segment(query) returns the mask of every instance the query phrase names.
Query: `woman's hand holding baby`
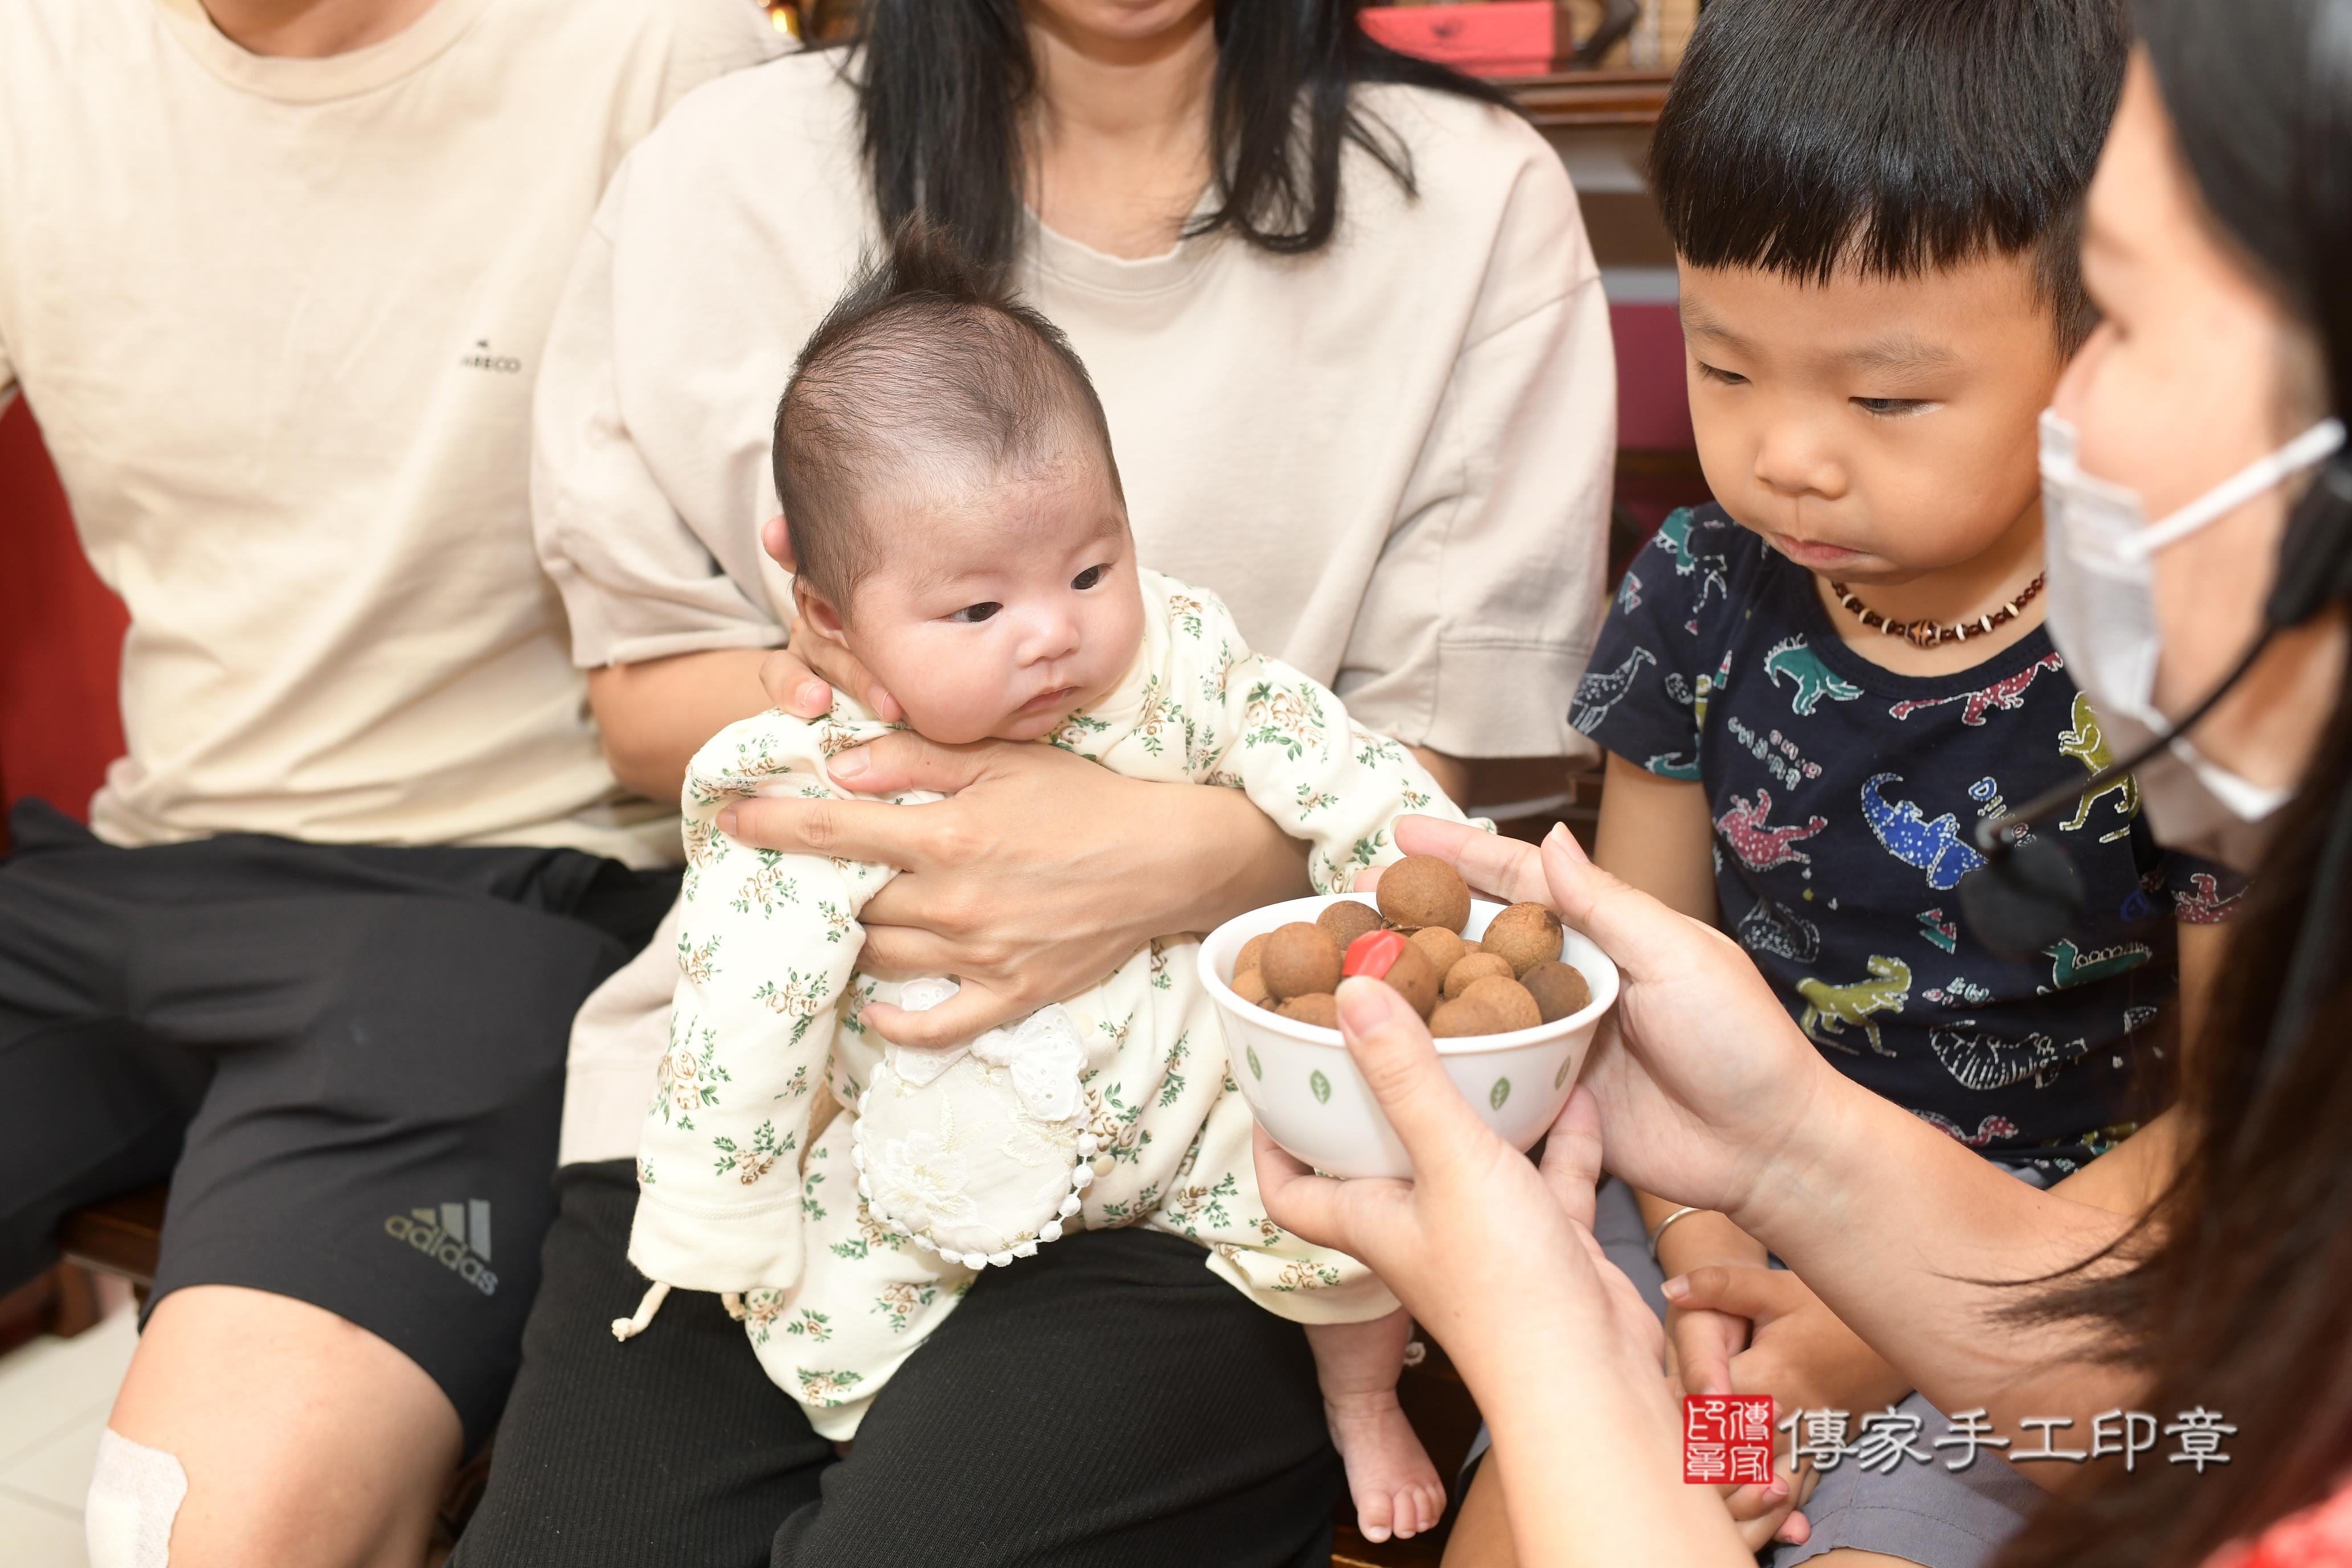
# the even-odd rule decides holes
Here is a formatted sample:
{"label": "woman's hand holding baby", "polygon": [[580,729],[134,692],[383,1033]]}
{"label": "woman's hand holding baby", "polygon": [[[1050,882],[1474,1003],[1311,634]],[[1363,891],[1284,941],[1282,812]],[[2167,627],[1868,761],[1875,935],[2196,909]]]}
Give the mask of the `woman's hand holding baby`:
{"label": "woman's hand holding baby", "polygon": [[1099,981],[1152,937],[1174,931],[1207,931],[1235,913],[1306,892],[1303,852],[1239,791],[1134,781],[1054,747],[1016,742],[944,746],[903,731],[839,754],[830,764],[835,781],[864,795],[923,789],[947,797],[923,805],[783,798],[745,798],[720,819],[726,831],[752,847],[894,865],[901,873],[864,906],[866,942],[860,966],[887,973],[954,974],[964,987],[954,999],[919,1015],[876,1004],[864,1015],[888,1040],[917,1047],[951,1046]]}

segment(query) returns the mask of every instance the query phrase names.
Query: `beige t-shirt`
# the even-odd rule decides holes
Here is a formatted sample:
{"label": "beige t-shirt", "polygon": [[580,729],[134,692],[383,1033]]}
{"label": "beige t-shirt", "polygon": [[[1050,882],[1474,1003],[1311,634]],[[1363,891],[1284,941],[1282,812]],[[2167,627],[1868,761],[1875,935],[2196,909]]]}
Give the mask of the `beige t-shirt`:
{"label": "beige t-shirt", "polygon": [[243,829],[327,841],[563,844],[649,863],[677,858],[675,819],[623,799],[602,759],[554,594],[539,573],[527,521],[529,399],[555,300],[609,174],[672,100],[719,72],[766,59],[785,46],[753,0],[442,0],[393,39],[323,60],[254,57],[215,29],[194,0],[11,0],[0,8],[0,404],[20,387],[43,426],[93,565],[131,610],[121,685],[127,746],[91,806],[101,837],[133,846]]}
{"label": "beige t-shirt", "polygon": [[[1284,258],[1229,239],[1192,240],[1150,260],[1119,260],[1034,226],[1019,274],[1030,300],[1069,333],[1105,404],[1142,563],[1221,594],[1252,643],[1336,689],[1362,722],[1408,742],[1470,757],[1589,753],[1565,716],[1601,614],[1604,538],[1615,435],[1613,365],[1605,303],[1573,192],[1555,153],[1526,124],[1482,103],[1417,89],[1380,87],[1360,100],[1410,151],[1418,198],[1351,148],[1339,237],[1323,253]],[[535,424],[534,512],[541,555],[571,613],[575,660],[590,667],[782,641],[783,577],[760,553],[756,524],[776,509],[769,457],[772,412],[799,347],[877,235],[839,54],[784,58],[698,91],[625,161],[602,206],[551,331]]]}
{"label": "beige t-shirt", "polygon": [[[1605,522],[1613,461],[1614,377],[1606,307],[1575,197],[1555,153],[1526,124],[1478,102],[1412,89],[1379,87],[1361,100],[1410,152],[1419,198],[1351,148],[1340,235],[1316,256],[1281,258],[1225,239],[1187,241],[1159,258],[1120,261],[1039,228],[1023,256],[1029,298],[1068,332],[1102,394],[1143,563],[1217,592],[1252,645],[1338,689],[1357,721],[1404,741],[1469,757],[1589,752],[1565,715],[1601,614]],[[571,613],[574,658],[588,667],[782,642],[789,581],[760,551],[757,524],[777,509],[769,459],[772,412],[798,349],[877,237],[839,55],[811,53],[716,81],[681,104],[615,174],[551,329],[535,423],[532,501],[541,555]],[[560,1159],[568,1162],[631,1156],[666,1039],[677,935],[675,911],[649,949],[593,995],[574,1026]]]}

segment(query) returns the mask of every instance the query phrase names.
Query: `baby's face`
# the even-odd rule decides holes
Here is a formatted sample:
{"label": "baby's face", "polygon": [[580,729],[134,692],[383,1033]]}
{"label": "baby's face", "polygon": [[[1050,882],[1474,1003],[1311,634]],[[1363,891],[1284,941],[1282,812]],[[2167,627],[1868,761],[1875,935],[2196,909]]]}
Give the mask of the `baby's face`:
{"label": "baby's face", "polygon": [[1828,577],[1862,584],[1896,584],[1971,559],[2017,526],[2039,521],[2038,419],[2063,370],[2049,312],[2026,259],[2002,255],[1902,279],[1862,278],[1848,270],[1822,284],[1803,283],[1758,268],[1680,267],[1682,316],[1689,358],[1690,397],[1701,460],[1711,490],[1734,519],[1798,563]]}
{"label": "baby's face", "polygon": [[1135,554],[1122,502],[1106,464],[1090,455],[1013,475],[960,484],[908,483],[891,495],[869,500],[866,524],[886,544],[884,562],[859,582],[841,638],[903,706],[911,728],[931,740],[955,744],[989,738],[1032,741],[1051,733],[1071,713],[1105,697],[1127,674],[1141,644],[1143,619]]}

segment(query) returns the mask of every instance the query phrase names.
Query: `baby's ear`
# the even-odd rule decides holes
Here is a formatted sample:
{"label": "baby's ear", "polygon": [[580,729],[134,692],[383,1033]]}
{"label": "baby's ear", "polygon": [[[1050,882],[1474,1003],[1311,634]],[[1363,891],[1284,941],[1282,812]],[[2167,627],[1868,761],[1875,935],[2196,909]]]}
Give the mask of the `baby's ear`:
{"label": "baby's ear", "polygon": [[[796,575],[793,580],[793,592],[800,627],[814,632],[821,637],[838,643],[844,641],[845,619],[831,601],[814,588],[804,575]],[[777,520],[777,531],[782,532],[781,520]]]}

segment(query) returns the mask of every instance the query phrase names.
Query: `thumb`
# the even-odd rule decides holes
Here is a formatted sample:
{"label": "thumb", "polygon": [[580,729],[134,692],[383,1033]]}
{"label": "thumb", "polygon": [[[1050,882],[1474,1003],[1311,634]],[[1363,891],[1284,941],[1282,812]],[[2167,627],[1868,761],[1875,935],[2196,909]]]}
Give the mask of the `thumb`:
{"label": "thumb", "polygon": [[934,1007],[914,1012],[879,1001],[869,1002],[859,1013],[858,1019],[895,1045],[924,1049],[948,1048],[965,1043],[1029,1010],[1019,998],[1000,995],[971,977],[964,977],[955,994]]}
{"label": "thumb", "polygon": [[1340,1028],[1347,1046],[1385,1116],[1411,1159],[1416,1181],[1443,1182],[1502,1147],[1500,1140],[1478,1117],[1444,1071],[1426,1026],[1401,994],[1381,981],[1358,976],[1342,980],[1337,994]]}
{"label": "thumb", "polygon": [[840,753],[828,765],[833,777],[862,795],[889,795],[913,789],[952,796],[986,774],[996,757],[995,744],[949,745],[930,741],[910,731],[897,731]]}
{"label": "thumb", "polygon": [[761,526],[761,541],[767,553],[787,571],[797,571],[785,517],[780,514],[767,519]]}
{"label": "thumb", "polygon": [[1540,859],[1550,904],[1563,919],[1591,938],[1633,978],[1659,978],[1687,969],[1696,954],[1695,944],[1711,941],[1714,932],[1594,865],[1564,826],[1556,826],[1541,843]]}
{"label": "thumb", "polygon": [[1566,1214],[1589,1231],[1593,1225],[1597,1202],[1597,1188],[1601,1173],[1602,1142],[1598,1104],[1590,1089],[1580,1084],[1573,1091],[1549,1131],[1540,1168],[1545,1184]]}
{"label": "thumb", "polygon": [[1780,1315],[1786,1302],[1774,1270],[1767,1267],[1742,1265],[1707,1265],[1665,1281],[1662,1291],[1674,1306],[1688,1310],[1715,1310],[1743,1317],[1760,1323]]}

